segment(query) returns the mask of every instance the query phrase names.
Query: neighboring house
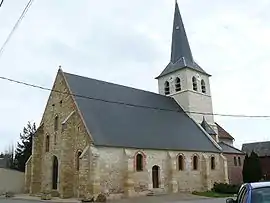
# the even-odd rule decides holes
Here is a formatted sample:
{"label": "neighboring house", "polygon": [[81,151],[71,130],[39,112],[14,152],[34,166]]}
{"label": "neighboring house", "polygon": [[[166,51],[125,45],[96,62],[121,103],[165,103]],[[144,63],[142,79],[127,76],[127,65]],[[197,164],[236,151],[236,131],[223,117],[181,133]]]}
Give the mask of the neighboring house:
{"label": "neighboring house", "polygon": [[59,69],[39,127],[33,139],[33,152],[26,165],[26,191],[35,194],[46,191],[51,191],[62,198],[75,197],[81,197],[91,194],[106,193],[109,197],[118,196],[124,196],[128,197],[147,194],[151,190],[172,193],[183,191],[195,191],[210,190],[215,182],[228,182],[228,175],[227,160],[223,154],[223,148],[219,144],[218,126],[214,120],[210,87],[209,75],[194,61],[177,3],[175,8],[170,62],[158,77],[159,94],[154,93],[67,73]]}
{"label": "neighboring house", "polygon": [[243,151],[249,155],[253,150],[259,157],[260,161],[263,175],[265,179],[270,180],[270,141],[268,141],[264,142],[246,143],[242,145],[242,151]]}

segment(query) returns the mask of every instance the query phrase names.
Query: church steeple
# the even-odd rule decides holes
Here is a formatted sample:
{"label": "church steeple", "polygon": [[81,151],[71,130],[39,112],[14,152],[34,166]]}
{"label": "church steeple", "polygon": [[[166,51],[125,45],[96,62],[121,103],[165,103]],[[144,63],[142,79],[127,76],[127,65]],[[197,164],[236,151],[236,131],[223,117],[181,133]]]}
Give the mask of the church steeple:
{"label": "church steeple", "polygon": [[156,79],[157,79],[168,74],[184,68],[189,68],[201,73],[206,74],[204,75],[211,76],[207,73],[194,61],[189,43],[185,29],[182,18],[177,1],[175,3],[175,7],[173,25],[172,39],[171,46],[171,58],[169,63],[163,71]]}
{"label": "church steeple", "polygon": [[193,60],[192,54],[191,51],[188,40],[184,26],[177,1],[175,3],[175,8],[173,26],[172,40],[171,49],[171,61],[173,64],[183,57],[187,60],[192,62]]}

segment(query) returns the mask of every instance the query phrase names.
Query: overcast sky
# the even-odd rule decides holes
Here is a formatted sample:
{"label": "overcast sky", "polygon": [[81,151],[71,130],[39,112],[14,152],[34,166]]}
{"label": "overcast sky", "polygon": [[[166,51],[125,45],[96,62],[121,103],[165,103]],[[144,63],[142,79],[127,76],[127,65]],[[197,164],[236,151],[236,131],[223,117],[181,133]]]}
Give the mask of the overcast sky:
{"label": "overcast sky", "polygon": [[[100,1],[86,0],[73,1],[69,0],[36,0],[11,39],[0,58],[0,75],[51,88],[60,64],[64,71],[150,91],[157,92],[157,82],[154,78],[162,71],[169,61],[174,7],[174,0],[104,0]],[[237,1],[229,0],[179,0],[180,11],[182,15],[194,58],[206,72],[212,74],[211,84],[214,112],[226,114],[270,115],[270,93],[268,89],[270,68],[270,25],[269,0],[243,0]],[[39,123],[46,103],[49,92],[20,85],[0,80],[0,151],[6,149],[10,143],[15,143],[19,138],[19,134],[28,121]],[[215,116],[216,120],[236,139],[235,144],[240,149],[242,143],[269,140],[268,130],[270,123],[270,118],[236,118]],[[0,44],[2,44],[18,19],[28,0],[4,0],[4,4],[0,9]]]}

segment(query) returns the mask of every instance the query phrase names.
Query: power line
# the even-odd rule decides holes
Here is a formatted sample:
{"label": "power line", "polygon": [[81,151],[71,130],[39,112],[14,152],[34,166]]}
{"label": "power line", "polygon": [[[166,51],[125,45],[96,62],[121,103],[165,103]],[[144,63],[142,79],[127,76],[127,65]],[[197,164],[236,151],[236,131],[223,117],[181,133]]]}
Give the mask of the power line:
{"label": "power line", "polygon": [[72,96],[86,99],[93,100],[110,103],[135,107],[142,108],[152,109],[166,111],[185,113],[195,114],[206,115],[211,115],[229,117],[234,117],[245,118],[243,117],[250,118],[270,118],[270,115],[254,115],[234,114],[229,114],[209,113],[202,112],[188,111],[176,110],[160,108],[134,104],[122,102],[105,100],[105,99],[96,98],[82,95],[74,94],[57,90],[40,86],[38,85],[28,83],[1,76],[0,75],[0,79],[27,86],[44,90],[49,91],[55,92]]}
{"label": "power line", "polygon": [[1,0],[0,4],[0,8],[1,7],[4,1],[5,0]]}
{"label": "power line", "polygon": [[[18,27],[20,23],[23,19],[28,11],[34,0],[29,0],[29,1],[24,9],[16,23],[9,34],[7,38],[3,44],[0,50],[0,58],[3,53],[5,47],[11,38],[13,34],[16,30]],[[0,6],[2,5],[3,1],[2,1]]]}

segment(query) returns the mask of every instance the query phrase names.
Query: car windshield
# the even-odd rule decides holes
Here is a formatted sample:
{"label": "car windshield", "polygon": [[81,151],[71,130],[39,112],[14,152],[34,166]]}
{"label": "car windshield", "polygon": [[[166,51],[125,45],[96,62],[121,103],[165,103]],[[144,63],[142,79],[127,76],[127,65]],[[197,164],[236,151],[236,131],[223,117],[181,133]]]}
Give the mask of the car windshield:
{"label": "car windshield", "polygon": [[270,187],[265,187],[261,188],[257,188],[253,190],[252,191],[251,197],[252,203],[270,203]]}

